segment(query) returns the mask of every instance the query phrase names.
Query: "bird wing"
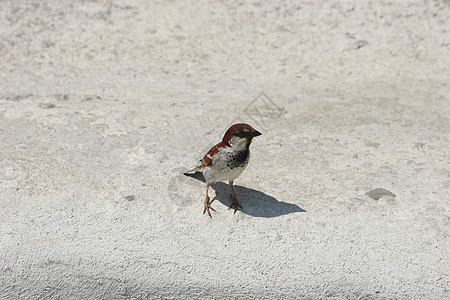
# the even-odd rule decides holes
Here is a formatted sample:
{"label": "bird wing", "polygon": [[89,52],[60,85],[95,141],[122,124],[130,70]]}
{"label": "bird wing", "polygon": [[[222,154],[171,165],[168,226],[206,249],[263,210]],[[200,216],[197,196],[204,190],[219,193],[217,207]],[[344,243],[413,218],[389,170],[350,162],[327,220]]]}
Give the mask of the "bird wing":
{"label": "bird wing", "polygon": [[228,147],[222,142],[220,142],[210,149],[206,155],[201,159],[201,166],[204,167],[209,166],[212,164],[214,155],[215,155],[222,149],[226,147]]}
{"label": "bird wing", "polygon": [[214,155],[218,153],[222,148],[229,147],[229,146],[222,142],[220,142],[210,149],[200,161],[201,161],[201,165],[198,166],[184,173],[184,174],[189,173],[190,173],[201,170],[205,167],[208,166],[212,165]]}

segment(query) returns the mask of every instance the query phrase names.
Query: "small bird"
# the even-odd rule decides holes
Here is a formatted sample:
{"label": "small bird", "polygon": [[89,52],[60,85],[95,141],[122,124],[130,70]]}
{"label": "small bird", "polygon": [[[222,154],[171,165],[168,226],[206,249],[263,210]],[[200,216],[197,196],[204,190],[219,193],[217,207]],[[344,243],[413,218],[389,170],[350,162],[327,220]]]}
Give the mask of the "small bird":
{"label": "small bird", "polygon": [[234,179],[238,177],[243,172],[247,166],[249,161],[250,155],[249,147],[254,137],[262,134],[247,124],[239,123],[231,126],[226,132],[221,142],[211,148],[207,154],[201,160],[201,165],[185,173],[186,176],[189,173],[201,170],[206,180],[206,196],[203,213],[208,212],[208,215],[212,218],[210,210],[216,211],[211,206],[209,200],[208,192],[210,184],[215,182],[228,181],[232,191],[232,203],[229,207],[234,209],[235,214],[239,206],[241,208],[243,207],[238,203],[233,186]]}

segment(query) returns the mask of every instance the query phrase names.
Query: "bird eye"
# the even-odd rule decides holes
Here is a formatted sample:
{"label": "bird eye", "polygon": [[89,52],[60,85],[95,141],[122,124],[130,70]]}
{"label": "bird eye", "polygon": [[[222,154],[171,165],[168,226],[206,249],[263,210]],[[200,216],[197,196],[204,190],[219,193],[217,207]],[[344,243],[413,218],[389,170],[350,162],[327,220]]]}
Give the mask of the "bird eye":
{"label": "bird eye", "polygon": [[236,134],[238,137],[244,138],[248,135],[249,131],[242,130],[242,131]]}

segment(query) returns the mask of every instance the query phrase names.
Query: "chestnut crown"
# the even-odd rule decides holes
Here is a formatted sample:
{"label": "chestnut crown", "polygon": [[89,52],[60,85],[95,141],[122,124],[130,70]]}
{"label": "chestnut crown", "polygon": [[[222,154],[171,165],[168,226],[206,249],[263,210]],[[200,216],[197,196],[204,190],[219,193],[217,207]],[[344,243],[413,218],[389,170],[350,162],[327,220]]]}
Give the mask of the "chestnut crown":
{"label": "chestnut crown", "polygon": [[239,123],[231,126],[226,132],[222,140],[223,143],[230,146],[230,143],[234,137],[237,138],[251,142],[252,138],[261,135],[261,133],[253,128],[253,127],[247,124],[243,123]]}

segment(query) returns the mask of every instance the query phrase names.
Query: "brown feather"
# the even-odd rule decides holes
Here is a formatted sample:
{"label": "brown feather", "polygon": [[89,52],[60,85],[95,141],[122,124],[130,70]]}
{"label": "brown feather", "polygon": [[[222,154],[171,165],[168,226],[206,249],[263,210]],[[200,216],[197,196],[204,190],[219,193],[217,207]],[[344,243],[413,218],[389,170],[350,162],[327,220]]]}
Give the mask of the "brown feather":
{"label": "brown feather", "polygon": [[221,148],[229,147],[229,145],[226,145],[223,141],[217,144],[209,150],[207,154],[203,157],[201,161],[202,163],[202,167],[208,166],[212,164],[212,158],[215,154],[219,152]]}
{"label": "brown feather", "polygon": [[221,142],[228,146],[230,146],[229,141],[230,143],[231,138],[239,132],[245,130],[247,130],[252,131],[253,129],[250,125],[243,123],[239,123],[231,126],[226,132]]}

